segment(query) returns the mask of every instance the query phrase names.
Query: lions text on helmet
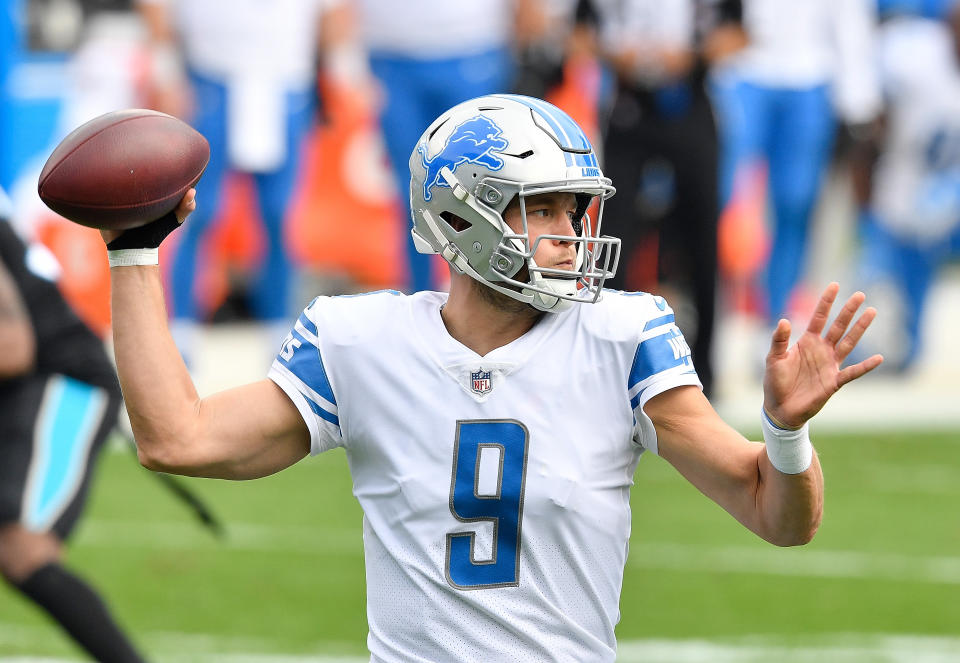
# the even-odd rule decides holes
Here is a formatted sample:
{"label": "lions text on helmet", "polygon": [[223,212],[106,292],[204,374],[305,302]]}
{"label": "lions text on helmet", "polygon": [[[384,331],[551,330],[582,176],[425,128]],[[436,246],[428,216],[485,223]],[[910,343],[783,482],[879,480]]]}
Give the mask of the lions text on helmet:
{"label": "lions text on helmet", "polygon": [[[419,252],[440,254],[458,271],[500,292],[543,311],[561,311],[574,302],[594,302],[599,299],[604,281],[615,274],[619,256],[620,239],[599,235],[604,200],[616,191],[603,175],[591,144],[583,132],[565,112],[542,100],[516,95],[491,95],[467,101],[445,112],[425,131],[412,154],[410,194],[413,221],[412,236]],[[531,238],[528,203],[545,199],[541,194],[559,194],[546,198],[566,209],[569,225]],[[550,242],[571,247],[571,260],[551,257],[552,264],[539,264],[535,257],[542,242]],[[586,211],[598,200],[595,228]],[[515,211],[517,223],[509,224],[510,211]]]}

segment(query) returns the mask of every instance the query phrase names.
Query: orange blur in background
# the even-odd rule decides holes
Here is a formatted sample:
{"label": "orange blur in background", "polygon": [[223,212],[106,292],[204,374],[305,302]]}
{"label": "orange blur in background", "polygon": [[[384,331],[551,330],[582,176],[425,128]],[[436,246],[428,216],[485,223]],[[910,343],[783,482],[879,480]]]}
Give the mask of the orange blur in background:
{"label": "orange blur in background", "polygon": [[[345,89],[320,81],[327,123],[314,129],[305,147],[300,179],[286,225],[287,249],[299,269],[308,273],[345,275],[361,289],[395,288],[404,280],[404,243],[409,221],[400,218],[400,196],[407,191],[392,182],[374,111]],[[218,215],[202,248],[204,257],[197,292],[210,316],[229,295],[231,272],[252,270],[258,262],[263,242],[251,181],[242,175],[230,175],[226,181]],[[49,212],[34,222],[36,238],[52,251],[63,267],[62,291],[83,320],[104,337],[110,332],[109,273],[103,242],[96,230],[79,226]],[[747,280],[762,261],[766,239],[761,229],[764,173],[750,173],[720,223],[720,267],[734,280]],[[567,64],[563,83],[546,96],[548,100],[564,110],[597,142],[598,138],[596,103],[600,75],[595,62],[573,59]],[[176,233],[161,247],[161,264],[170,265],[172,252],[176,250]]]}

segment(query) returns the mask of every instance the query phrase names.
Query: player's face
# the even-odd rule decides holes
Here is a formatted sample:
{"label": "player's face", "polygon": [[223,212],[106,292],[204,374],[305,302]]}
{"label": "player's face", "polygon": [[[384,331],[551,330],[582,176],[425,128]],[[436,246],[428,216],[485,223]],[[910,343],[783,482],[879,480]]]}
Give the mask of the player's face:
{"label": "player's face", "polygon": [[[571,270],[575,270],[577,250],[576,244],[567,240],[545,239],[538,244],[536,239],[542,235],[577,236],[572,223],[577,209],[577,202],[574,194],[567,192],[557,192],[530,196],[525,202],[528,234],[531,247],[537,245],[534,259],[539,267]],[[523,220],[519,202],[515,201],[504,210],[504,219],[513,231],[519,233],[523,233]]]}

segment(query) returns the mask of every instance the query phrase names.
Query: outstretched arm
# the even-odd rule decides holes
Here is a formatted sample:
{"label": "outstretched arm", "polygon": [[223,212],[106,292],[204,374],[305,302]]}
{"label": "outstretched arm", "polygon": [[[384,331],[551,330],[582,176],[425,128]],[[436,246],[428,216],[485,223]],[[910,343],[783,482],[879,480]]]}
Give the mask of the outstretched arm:
{"label": "outstretched arm", "polygon": [[[276,384],[266,379],[201,399],[168,331],[160,271],[156,264],[111,267],[113,336],[118,373],[141,461],[149,469],[179,474],[234,479],[250,479],[274,473],[300,460],[309,452],[309,432],[295,406]],[[191,189],[176,212],[181,222],[195,206]],[[109,242],[120,233],[102,230],[105,240]]]}
{"label": "outstretched arm", "polygon": [[[815,452],[810,451],[809,464],[795,474],[777,470],[765,445],[747,440],[722,420],[699,390],[689,386],[670,390],[651,399],[644,408],[657,429],[659,453],[699,489],[759,536],[777,545],[797,545],[810,541],[822,518],[823,476]],[[822,335],[839,287],[833,283],[825,291],[807,329],[795,345],[789,348],[790,322],[781,319],[774,333],[764,376],[764,412],[781,429],[801,428],[842,386],[880,365],[882,358],[878,354],[848,368],[840,368],[877,313],[868,307],[851,329],[850,324],[865,298],[861,292],[851,296],[826,334]]]}

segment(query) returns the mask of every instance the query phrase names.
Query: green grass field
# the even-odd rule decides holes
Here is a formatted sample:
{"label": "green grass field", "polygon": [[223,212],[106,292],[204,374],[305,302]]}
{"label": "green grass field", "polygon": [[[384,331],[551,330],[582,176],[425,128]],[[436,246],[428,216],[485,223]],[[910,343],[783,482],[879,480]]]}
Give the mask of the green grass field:
{"label": "green grass field", "polygon": [[[814,435],[826,476],[826,513],[815,542],[801,549],[778,549],[760,541],[696,491],[660,459],[649,455],[641,461],[633,493],[634,525],[618,630],[622,661],[872,661],[960,661],[960,434],[907,433],[865,437]],[[353,497],[344,454],[338,451],[305,461],[276,476],[246,483],[186,479],[227,524],[227,538],[217,541],[125,450],[115,449],[103,455],[89,508],[70,547],[69,563],[101,588],[119,617],[156,661],[363,661],[365,650],[364,579],[359,507]],[[83,657],[34,607],[8,589],[0,603],[0,661],[63,660]]]}

